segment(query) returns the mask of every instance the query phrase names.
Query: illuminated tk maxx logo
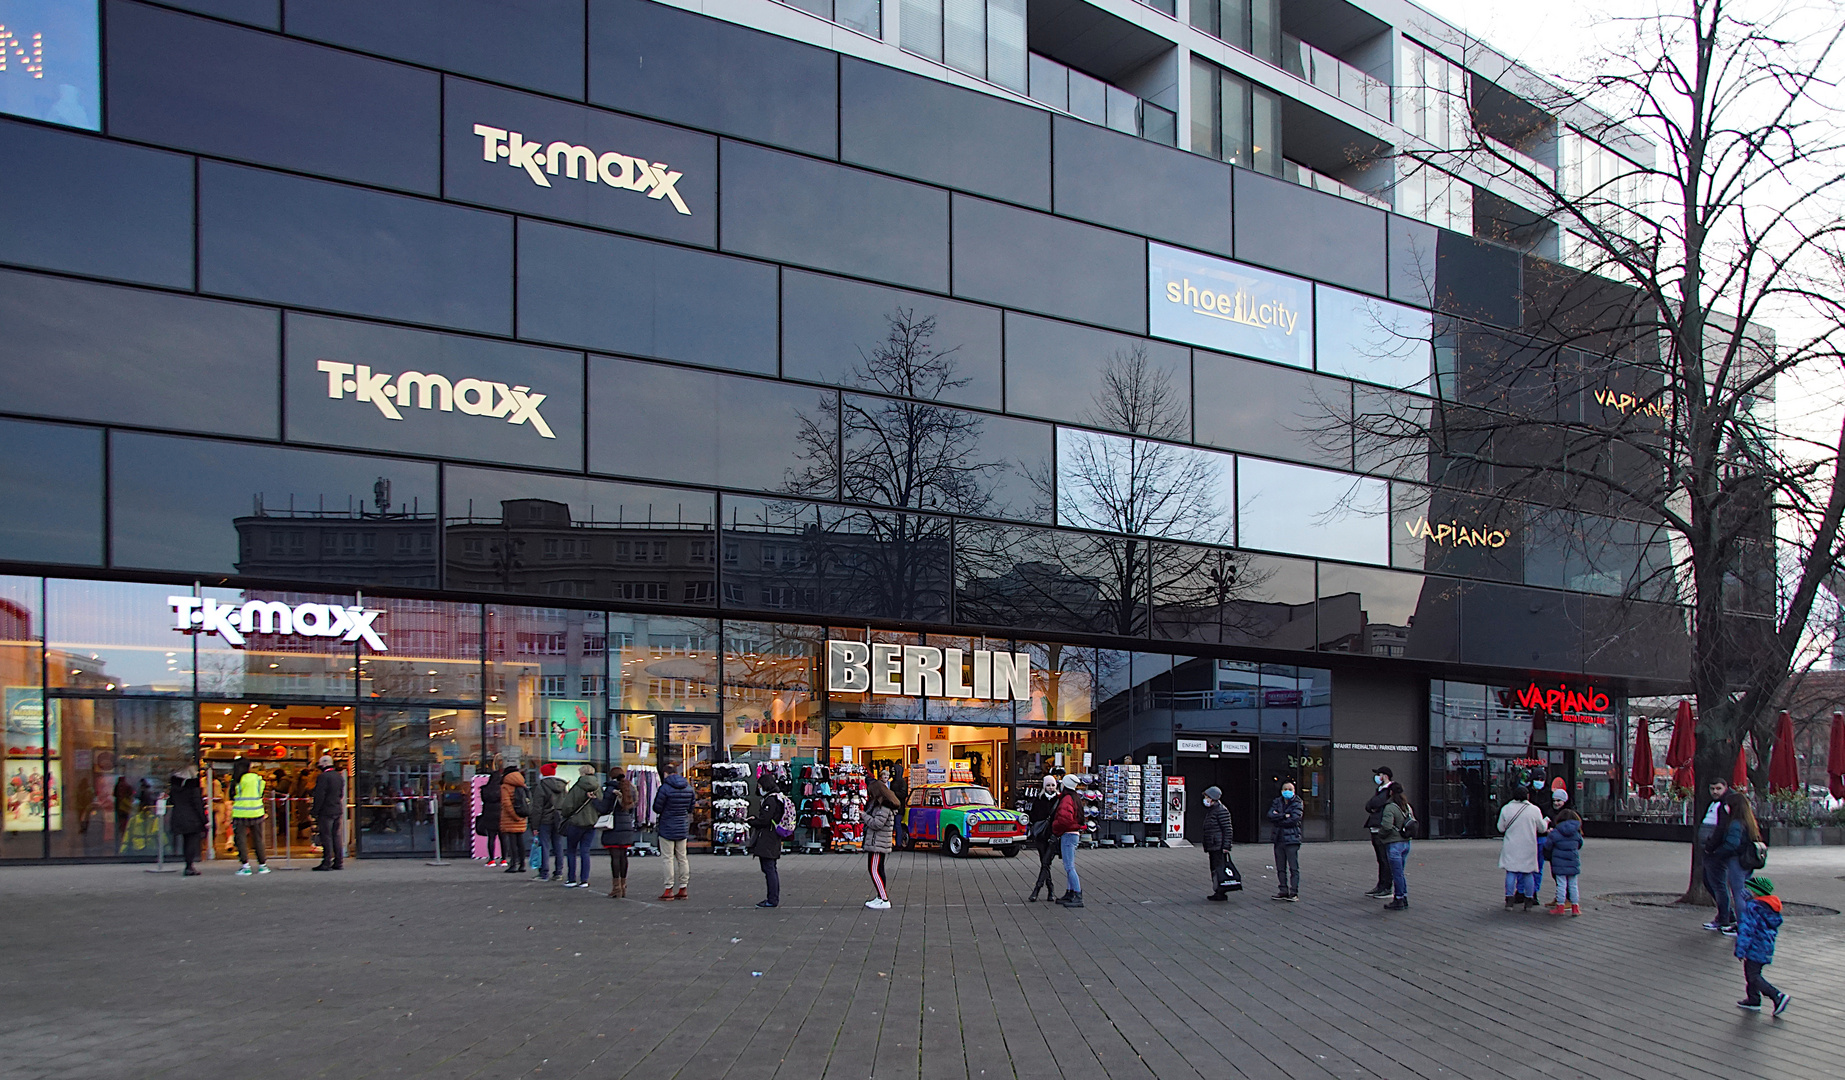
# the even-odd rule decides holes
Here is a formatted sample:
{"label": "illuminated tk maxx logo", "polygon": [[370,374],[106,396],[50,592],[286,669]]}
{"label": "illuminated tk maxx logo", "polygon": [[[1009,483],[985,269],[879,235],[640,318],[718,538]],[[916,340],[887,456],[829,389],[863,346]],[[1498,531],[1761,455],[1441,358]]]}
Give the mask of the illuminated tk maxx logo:
{"label": "illuminated tk maxx logo", "polygon": [[363,642],[374,651],[388,651],[374,623],[383,610],[315,603],[289,605],[276,601],[251,600],[241,604],[221,604],[213,599],[179,595],[167,597],[175,616],[175,630],[184,633],[216,634],[234,647],[242,648],[246,635],[258,634],[284,636],[335,638],[345,642]]}

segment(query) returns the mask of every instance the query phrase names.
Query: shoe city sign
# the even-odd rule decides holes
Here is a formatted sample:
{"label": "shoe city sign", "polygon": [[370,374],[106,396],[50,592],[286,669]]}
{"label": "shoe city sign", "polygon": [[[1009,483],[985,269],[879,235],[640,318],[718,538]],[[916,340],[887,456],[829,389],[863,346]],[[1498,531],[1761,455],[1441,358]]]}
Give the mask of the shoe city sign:
{"label": "shoe city sign", "polygon": [[552,188],[551,177],[560,175],[560,165],[564,178],[600,183],[617,190],[645,191],[649,199],[669,201],[680,215],[692,214],[674,185],[684,176],[664,163],[613,152],[600,153],[588,147],[557,141],[550,142],[526,141],[523,133],[476,123],[472,132],[483,140],[483,159],[490,164],[503,160],[511,167],[523,169],[537,187]]}
{"label": "shoe city sign", "polygon": [[244,646],[246,635],[260,634],[281,636],[335,638],[347,642],[362,642],[376,652],[389,651],[374,624],[384,610],[316,603],[290,605],[277,601],[250,600],[242,604],[222,604],[213,599],[176,595],[166,598],[175,615],[175,631],[190,634],[216,634],[236,649]]}
{"label": "shoe city sign", "polygon": [[513,425],[528,424],[541,438],[556,438],[538,410],[548,395],[533,392],[531,387],[467,378],[452,382],[445,375],[407,370],[394,376],[386,372],[374,372],[370,366],[319,359],[315,367],[327,375],[327,398],[341,401],[349,392],[357,403],[369,403],[390,420],[403,420],[400,409],[417,408],[503,419]]}
{"label": "shoe city sign", "polygon": [[1002,701],[1030,699],[1031,665],[1029,653],[835,640],[827,640],[827,684],[829,692]]}
{"label": "shoe city sign", "polygon": [[1149,245],[1149,316],[1152,335],[1246,356],[1307,368],[1312,368],[1313,327],[1311,283],[1298,279],[1154,243]]}

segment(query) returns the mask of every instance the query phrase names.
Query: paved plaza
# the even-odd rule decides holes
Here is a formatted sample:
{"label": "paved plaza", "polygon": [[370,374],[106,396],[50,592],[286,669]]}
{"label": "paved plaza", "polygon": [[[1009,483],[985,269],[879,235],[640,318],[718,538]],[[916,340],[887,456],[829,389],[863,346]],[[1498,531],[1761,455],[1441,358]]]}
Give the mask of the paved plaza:
{"label": "paved plaza", "polygon": [[[289,1077],[906,1078],[1253,1077],[1811,1077],[1838,1074],[1845,1059],[1845,916],[1789,917],[1769,976],[1796,999],[1782,1019],[1736,1010],[1742,980],[1728,941],[1699,929],[1700,911],[1634,905],[1609,894],[1676,891],[1687,857],[1682,845],[1592,840],[1586,848],[1582,918],[1503,912],[1495,842],[1419,842],[1412,856],[1412,909],[1396,914],[1359,895],[1374,872],[1368,845],[1307,846],[1301,903],[1274,903],[1266,847],[1237,849],[1250,888],[1225,904],[1206,903],[1204,855],[1196,850],[1082,852],[1085,910],[1024,903],[1035,860],[896,854],[889,865],[894,908],[869,912],[862,858],[840,855],[783,859],[784,906],[759,911],[761,878],[753,859],[695,857],[690,901],[656,903],[659,860],[635,859],[630,900],[608,900],[602,860],[595,890],[568,890],[466,864],[434,869],[419,861],[358,861],[338,875],[296,870],[240,879],[221,861],[193,880],[116,865],[0,869],[5,962],[0,967],[0,1077]],[[1787,901],[1845,909],[1845,848],[1776,851],[1770,869]]]}

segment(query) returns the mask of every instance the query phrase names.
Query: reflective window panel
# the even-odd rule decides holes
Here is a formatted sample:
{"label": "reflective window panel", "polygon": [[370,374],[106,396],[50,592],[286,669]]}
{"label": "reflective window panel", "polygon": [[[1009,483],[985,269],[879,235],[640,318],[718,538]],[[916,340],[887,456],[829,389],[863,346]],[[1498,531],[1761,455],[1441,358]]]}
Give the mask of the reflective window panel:
{"label": "reflective window panel", "polygon": [[1319,371],[1400,389],[1432,393],[1433,316],[1428,312],[1321,285],[1316,287],[1316,364]]}
{"label": "reflective window panel", "polygon": [[853,509],[794,501],[725,496],[720,533],[724,606],[734,608],[943,622],[948,619],[952,530],[949,518]]}
{"label": "reflective window panel", "polygon": [[100,81],[100,37],[97,0],[0,0],[0,26],[7,28],[3,44],[13,61],[0,75],[0,112],[80,128],[100,130],[102,123]]}
{"label": "reflective window panel", "polygon": [[24,421],[0,420],[0,506],[6,507],[6,517],[0,521],[0,557],[13,561],[96,565],[102,562],[103,516],[103,436],[101,430]]}
{"label": "reflective window panel", "polygon": [[1315,568],[1314,562],[1217,548],[1160,545],[1153,555],[1153,635],[1174,640],[1295,650],[1310,650],[1316,641]]}
{"label": "reflective window panel", "polygon": [[1190,351],[1167,344],[1062,322],[1009,313],[1006,317],[1006,411],[1174,440],[1189,440],[1191,434]]}
{"label": "reflective window panel", "polygon": [[1146,632],[1150,557],[1155,545],[1146,540],[1054,530],[959,522],[956,533],[956,622],[969,624],[1012,627],[1027,630],[1088,632],[1137,636]]}
{"label": "reflective window panel", "polygon": [[1155,336],[1192,343],[1225,352],[1307,368],[1313,364],[1314,317],[1311,283],[1252,267],[1157,244],[1148,246],[1150,331]]}
{"label": "reflective window panel", "polygon": [[436,587],[438,569],[433,545],[423,542],[437,529],[435,465],[286,448],[118,432],[112,433],[112,552],[115,565],[388,586]]}
{"label": "reflective window panel", "polygon": [[1224,545],[1234,541],[1234,456],[1175,444],[1059,427],[1057,455],[1058,524],[1069,527]]}
{"label": "reflective window panel", "polygon": [[723,687],[724,741],[732,760],[751,763],[819,757],[822,739],[819,694],[819,656],[823,647],[824,629],[809,625],[726,620],[723,625]]}
{"label": "reflective window panel", "polygon": [[510,761],[516,750],[529,784],[539,784],[539,763],[558,764],[557,775],[574,784],[583,764],[601,765],[606,759],[608,701],[609,641],[607,618],[603,612],[510,605],[488,605],[486,610],[488,679],[486,713],[489,730],[501,732],[499,756]]}
{"label": "reflective window panel", "polygon": [[713,498],[708,492],[449,466],[444,470],[446,584],[452,588],[560,597],[715,606],[717,541],[712,530]]}
{"label": "reflective window panel", "polygon": [[[841,412],[842,442],[840,488],[844,498],[898,507],[1043,521],[1049,514],[1050,493],[1047,483],[1051,454],[1051,425],[981,414],[911,401],[844,394]],[[812,476],[816,494],[828,488],[824,476]]]}
{"label": "reflective window panel", "polygon": [[1252,458],[1238,457],[1238,542],[1242,547],[1387,565],[1389,560],[1388,486],[1384,481]]}
{"label": "reflective window panel", "polygon": [[1374,656],[1453,661],[1459,658],[1460,605],[1463,583],[1449,579],[1321,563],[1319,570],[1319,647],[1324,651],[1357,653]]}

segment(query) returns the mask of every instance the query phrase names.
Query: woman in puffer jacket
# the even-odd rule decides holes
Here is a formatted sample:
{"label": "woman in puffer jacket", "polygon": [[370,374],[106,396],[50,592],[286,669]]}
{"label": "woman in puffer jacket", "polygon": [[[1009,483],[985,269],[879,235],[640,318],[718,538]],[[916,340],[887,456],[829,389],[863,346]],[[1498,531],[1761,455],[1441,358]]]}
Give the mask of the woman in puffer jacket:
{"label": "woman in puffer jacket", "polygon": [[893,850],[896,816],[901,810],[901,802],[882,779],[875,776],[869,779],[867,787],[867,803],[864,815],[865,828],[863,846],[867,854],[868,872],[877,895],[865,904],[868,909],[887,910],[890,906],[884,872],[885,857]]}

